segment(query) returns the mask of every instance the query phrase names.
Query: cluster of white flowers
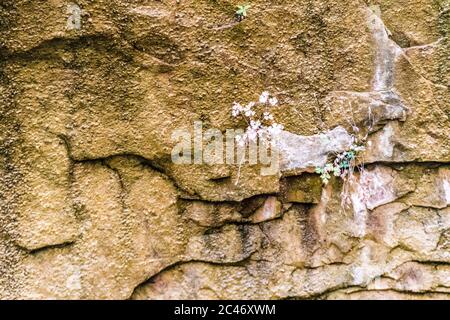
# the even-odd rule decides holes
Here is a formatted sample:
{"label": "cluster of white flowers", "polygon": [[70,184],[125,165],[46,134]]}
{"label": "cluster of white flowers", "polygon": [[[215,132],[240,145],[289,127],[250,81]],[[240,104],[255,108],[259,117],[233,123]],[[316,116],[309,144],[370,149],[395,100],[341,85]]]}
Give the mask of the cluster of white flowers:
{"label": "cluster of white flowers", "polygon": [[[244,134],[236,136],[236,141],[240,146],[244,146],[250,142],[255,142],[258,138],[265,142],[272,142],[276,136],[283,132],[284,126],[275,122],[272,114],[266,109],[270,107],[274,107],[278,105],[278,99],[266,91],[264,91],[259,98],[259,102],[255,102],[253,101],[244,106],[235,102],[232,107],[232,116],[234,117],[243,116],[248,125]],[[265,109],[262,113],[255,110],[259,107]]]}
{"label": "cluster of white flowers", "polygon": [[278,99],[275,97],[271,97],[269,92],[265,91],[260,95],[259,102],[261,104],[267,104],[267,103],[271,105],[271,106],[275,106],[278,105]]}

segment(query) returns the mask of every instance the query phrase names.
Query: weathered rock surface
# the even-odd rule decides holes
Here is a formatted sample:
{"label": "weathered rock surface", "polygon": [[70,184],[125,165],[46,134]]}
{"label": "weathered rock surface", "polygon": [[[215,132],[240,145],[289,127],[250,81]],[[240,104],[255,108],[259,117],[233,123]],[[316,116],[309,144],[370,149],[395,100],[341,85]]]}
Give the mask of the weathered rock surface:
{"label": "weathered rock surface", "polygon": [[[0,4],[0,299],[271,299],[294,298],[347,299],[450,299],[450,107],[449,4],[447,0],[301,1],[253,1],[248,18],[239,23],[233,20],[235,2],[229,1],[62,1],[3,0]],[[281,105],[272,109],[278,123],[286,125],[281,142],[281,175],[261,176],[260,165],[177,165],[171,162],[172,134],[177,128],[193,132],[193,121],[202,121],[205,128],[241,128],[246,126],[229,115],[232,101],[253,101],[263,89],[277,95]],[[312,169],[325,164],[334,154],[348,150],[354,135],[368,140],[360,168],[346,184],[335,178],[325,187]]]}

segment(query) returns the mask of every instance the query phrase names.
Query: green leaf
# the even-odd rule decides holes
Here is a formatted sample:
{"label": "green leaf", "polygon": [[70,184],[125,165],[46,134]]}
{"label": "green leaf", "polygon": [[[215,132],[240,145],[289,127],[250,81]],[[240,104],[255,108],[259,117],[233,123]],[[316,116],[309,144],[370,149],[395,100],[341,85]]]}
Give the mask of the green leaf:
{"label": "green leaf", "polygon": [[341,172],[340,168],[336,167],[335,167],[333,171],[334,175],[336,176],[340,176],[340,170]]}
{"label": "green leaf", "polygon": [[240,15],[246,17],[247,15],[247,10],[252,6],[248,5],[239,5],[237,6],[238,10],[236,12],[237,15]]}
{"label": "green leaf", "polygon": [[348,161],[344,161],[340,164],[340,168],[344,168],[345,169],[349,168],[349,164]]}

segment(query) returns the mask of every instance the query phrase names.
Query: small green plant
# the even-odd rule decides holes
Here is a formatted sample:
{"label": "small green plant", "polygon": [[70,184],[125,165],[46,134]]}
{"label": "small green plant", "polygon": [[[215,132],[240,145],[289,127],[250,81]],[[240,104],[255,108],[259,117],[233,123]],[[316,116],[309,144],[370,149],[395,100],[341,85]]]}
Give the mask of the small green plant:
{"label": "small green plant", "polygon": [[320,175],[322,181],[326,186],[331,178],[333,176],[331,175],[345,179],[354,173],[353,172],[356,165],[356,161],[357,153],[366,149],[362,146],[356,145],[355,144],[351,146],[350,151],[346,151],[337,155],[334,161],[330,163],[328,163],[323,167],[316,167],[315,172]]}
{"label": "small green plant", "polygon": [[239,22],[246,18],[247,17],[247,13],[248,9],[252,6],[248,5],[238,5],[237,8],[238,8],[235,13],[236,20]]}

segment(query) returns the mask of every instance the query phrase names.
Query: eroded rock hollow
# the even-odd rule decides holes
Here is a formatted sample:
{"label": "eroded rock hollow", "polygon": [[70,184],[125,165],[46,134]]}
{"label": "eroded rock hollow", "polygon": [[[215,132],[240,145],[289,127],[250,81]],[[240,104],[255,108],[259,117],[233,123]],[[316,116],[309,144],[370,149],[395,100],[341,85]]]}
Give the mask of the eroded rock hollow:
{"label": "eroded rock hollow", "polygon": [[[450,6],[449,0],[322,0],[251,1],[246,19],[235,18],[237,1],[221,0],[48,1],[2,0],[0,4],[0,298],[7,299],[367,299],[383,298],[418,299],[450,298]],[[245,126],[230,115],[233,101],[253,101],[265,89],[278,97],[280,104],[272,109],[276,120],[284,125],[280,175],[260,175],[260,165],[195,164],[178,166],[171,161],[174,129],[192,131],[194,121],[201,121],[204,127],[224,130]],[[356,127],[368,139],[350,186],[337,177],[325,185],[313,170],[352,145],[351,133]]]}

